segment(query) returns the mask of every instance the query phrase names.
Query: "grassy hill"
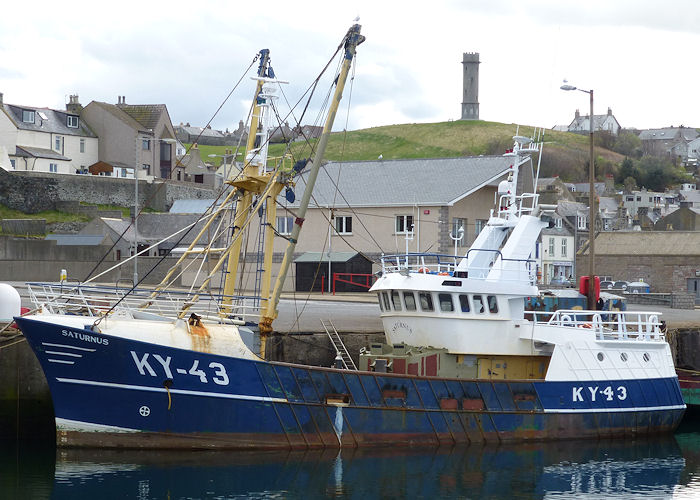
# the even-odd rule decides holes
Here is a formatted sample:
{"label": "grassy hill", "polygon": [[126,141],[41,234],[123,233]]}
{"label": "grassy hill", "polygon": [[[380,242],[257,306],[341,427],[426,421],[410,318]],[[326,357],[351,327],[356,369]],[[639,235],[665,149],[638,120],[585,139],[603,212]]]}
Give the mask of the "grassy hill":
{"label": "grassy hill", "polygon": [[[533,127],[515,125],[483,121],[451,121],[436,123],[392,125],[331,134],[325,158],[334,161],[352,161],[375,160],[381,155],[384,160],[412,158],[430,158],[487,155],[501,154],[512,146],[512,137],[517,133],[528,136],[534,133]],[[545,142],[541,176],[559,175],[564,181],[587,181],[587,167],[589,155],[589,136],[546,130],[544,137]],[[612,169],[624,159],[621,155],[596,146],[600,176]],[[295,158],[310,157],[310,146],[303,142],[292,144],[291,151]],[[208,154],[222,154],[227,147],[201,146],[202,157],[220,164],[220,158],[207,158]],[[270,154],[275,157],[283,152],[285,146],[276,144],[270,147]]]}

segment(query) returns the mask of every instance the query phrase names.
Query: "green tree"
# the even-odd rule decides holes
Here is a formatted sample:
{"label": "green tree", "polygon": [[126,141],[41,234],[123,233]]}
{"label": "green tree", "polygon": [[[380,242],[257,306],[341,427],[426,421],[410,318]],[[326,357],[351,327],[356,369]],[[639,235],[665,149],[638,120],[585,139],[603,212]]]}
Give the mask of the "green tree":
{"label": "green tree", "polygon": [[624,131],[618,135],[612,148],[610,148],[621,154],[632,157],[639,159],[641,156],[641,141],[637,135],[632,132]]}

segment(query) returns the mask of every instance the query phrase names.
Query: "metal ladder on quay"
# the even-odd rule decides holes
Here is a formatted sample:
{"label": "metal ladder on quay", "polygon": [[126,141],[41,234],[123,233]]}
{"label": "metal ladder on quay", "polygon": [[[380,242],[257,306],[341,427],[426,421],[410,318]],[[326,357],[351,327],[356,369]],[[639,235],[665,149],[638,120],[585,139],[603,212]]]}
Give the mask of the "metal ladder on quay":
{"label": "metal ladder on quay", "polygon": [[347,369],[357,370],[357,368],[341,338],[334,325],[330,319],[327,320],[319,319],[330,340],[337,354],[341,357],[344,368]]}

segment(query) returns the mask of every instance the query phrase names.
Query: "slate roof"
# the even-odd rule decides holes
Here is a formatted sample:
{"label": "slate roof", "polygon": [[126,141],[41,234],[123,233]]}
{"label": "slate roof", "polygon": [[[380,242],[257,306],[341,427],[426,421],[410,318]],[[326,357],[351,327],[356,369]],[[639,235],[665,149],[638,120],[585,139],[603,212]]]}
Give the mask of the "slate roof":
{"label": "slate roof", "polygon": [[577,202],[559,201],[557,209],[557,213],[563,217],[575,216],[582,212],[589,210],[585,204]]}
{"label": "slate roof", "polygon": [[640,140],[670,140],[679,137],[687,141],[697,138],[700,134],[693,128],[667,127],[669,128],[654,129],[642,130],[639,135]]}
{"label": "slate roof", "polygon": [[140,123],[128,114],[124,112],[116,105],[108,103],[97,101],[93,101],[87,106],[98,106],[104,110],[110,113],[114,116],[119,119],[131,128],[137,130],[142,130],[143,128],[142,124]]}
{"label": "slate roof", "polygon": [[172,214],[201,214],[207,211],[209,208],[215,201],[214,199],[182,199],[180,200],[175,200],[169,211]]}
{"label": "slate roof", "polygon": [[64,161],[70,161],[70,158],[64,156],[57,152],[50,149],[32,147],[24,146],[16,146],[16,156],[23,157],[29,157],[51,159],[59,160]]}
{"label": "slate roof", "polygon": [[107,239],[107,235],[91,235],[69,234],[48,234],[45,239],[48,240],[55,240],[58,246],[99,246]]}
{"label": "slate roof", "polygon": [[[310,206],[316,207],[337,206],[368,207],[417,205],[426,206],[436,206],[451,205],[485,185],[496,181],[506,174],[515,158],[504,156],[481,156],[473,157],[345,162],[331,162],[321,167]],[[305,187],[307,173],[303,173],[295,189],[297,195],[296,206]]]}
{"label": "slate roof", "polygon": [[[589,181],[584,183],[572,183],[575,189],[575,192],[580,193],[588,193],[590,189],[590,185]],[[594,182],[594,189],[596,194],[600,196],[605,192],[606,187],[604,182]]]}
{"label": "slate roof", "polygon": [[[77,116],[66,112],[43,107],[22,106],[9,104],[1,104],[4,110],[18,129],[40,132],[96,138],[96,134],[91,130],[83,120],[79,118],[77,128],[67,127],[67,119],[68,115]],[[35,118],[34,123],[27,123],[22,121],[23,110],[35,111]],[[39,113],[43,114],[47,118],[43,118]]]}
{"label": "slate roof", "polygon": [[[199,214],[182,214],[142,213],[138,219],[138,241],[141,243],[154,243],[163,239],[171,235],[199,219]],[[100,219],[119,236],[126,230],[123,239],[129,242],[134,242],[134,229],[129,219],[120,219],[104,217]],[[182,237],[180,244],[187,244],[191,243],[205,223],[205,221],[201,221],[184,236],[184,232],[175,236],[171,239],[174,243]]]}
{"label": "slate roof", "polygon": [[220,131],[209,128],[206,128],[194,126],[174,126],[176,133],[182,131],[191,136],[211,137],[218,138],[223,138],[224,134]]}
{"label": "slate roof", "polygon": [[116,107],[131,117],[147,129],[154,131],[161,116],[167,109],[164,104],[128,105],[130,104],[118,104]]}

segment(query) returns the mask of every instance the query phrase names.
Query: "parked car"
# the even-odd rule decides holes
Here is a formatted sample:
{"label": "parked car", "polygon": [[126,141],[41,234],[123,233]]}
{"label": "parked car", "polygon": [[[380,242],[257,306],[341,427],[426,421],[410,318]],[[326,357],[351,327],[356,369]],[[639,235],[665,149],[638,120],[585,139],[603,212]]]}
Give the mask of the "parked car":
{"label": "parked car", "polygon": [[564,286],[568,286],[573,284],[573,281],[564,277],[560,276],[551,279],[549,283],[551,285]]}
{"label": "parked car", "polygon": [[628,288],[629,284],[627,281],[615,281],[613,287],[611,288],[625,290]]}
{"label": "parked car", "polygon": [[601,281],[600,284],[601,291],[602,290],[610,289],[614,287],[614,282],[612,281]]}
{"label": "parked car", "polygon": [[641,281],[637,282],[630,282],[626,290],[626,293],[631,293],[635,294],[640,293],[650,293],[650,285]]}

